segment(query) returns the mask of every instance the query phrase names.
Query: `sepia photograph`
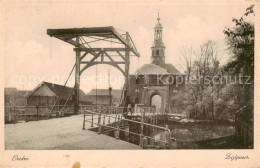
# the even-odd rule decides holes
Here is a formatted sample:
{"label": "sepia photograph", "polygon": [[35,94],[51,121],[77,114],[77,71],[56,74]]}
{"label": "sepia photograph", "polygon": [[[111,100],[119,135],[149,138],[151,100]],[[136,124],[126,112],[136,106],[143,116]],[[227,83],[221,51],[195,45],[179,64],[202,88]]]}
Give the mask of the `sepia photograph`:
{"label": "sepia photograph", "polygon": [[[7,161],[4,166],[33,161],[25,152],[57,151],[99,152],[129,151],[133,157],[137,151],[156,152],[164,151],[175,155],[180,152],[185,155],[202,151],[207,151],[211,153],[225,151],[221,157],[226,162],[240,162],[257,167],[260,164],[255,163],[256,156],[238,152],[242,150],[252,152],[259,151],[256,140],[259,135],[256,131],[256,104],[256,49],[255,40],[259,32],[258,13],[259,1],[248,0],[244,1],[161,1],[46,1],[14,1],[1,1],[1,89],[1,119],[3,135],[1,139],[3,151],[12,153],[5,158]],[[72,167],[80,167],[85,165],[76,162]],[[63,158],[70,158],[71,154],[63,154]],[[23,150],[23,154],[15,153]],[[120,166],[127,167],[131,165]]]}

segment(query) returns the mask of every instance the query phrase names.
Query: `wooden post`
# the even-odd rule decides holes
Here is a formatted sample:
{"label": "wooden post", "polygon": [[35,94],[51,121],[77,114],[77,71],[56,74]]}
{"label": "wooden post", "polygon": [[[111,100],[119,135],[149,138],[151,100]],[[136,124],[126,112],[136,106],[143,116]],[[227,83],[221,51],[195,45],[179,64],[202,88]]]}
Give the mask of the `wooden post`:
{"label": "wooden post", "polygon": [[[123,107],[127,107],[128,105],[126,101],[127,101],[127,97],[129,89],[129,74],[130,58],[129,60],[130,53],[130,49],[127,45],[126,47],[125,58],[125,76],[124,74],[125,80],[124,86],[123,103]],[[126,39],[128,43],[130,40],[129,34],[130,33],[126,32]],[[127,109],[124,108],[123,111],[123,113],[126,112]]]}
{"label": "wooden post", "polygon": [[169,127],[168,129],[168,125],[166,125],[165,134],[165,147],[167,150],[168,146],[169,132],[168,131]]}
{"label": "wooden post", "polygon": [[91,127],[93,127],[94,114],[92,112],[92,118],[91,123]]}
{"label": "wooden post", "polygon": [[119,139],[119,135],[120,133],[119,129],[120,121],[120,117],[118,116],[117,126],[116,131],[116,139]]}
{"label": "wooden post", "polygon": [[36,108],[37,122],[39,119],[39,105],[37,105]]}
{"label": "wooden post", "polygon": [[[152,124],[155,125],[155,117],[153,115],[152,120]],[[153,134],[155,131],[155,127],[153,125]]]}
{"label": "wooden post", "polygon": [[128,126],[124,129],[127,131],[125,133],[126,139],[129,143],[129,126]]}
{"label": "wooden post", "polygon": [[16,110],[15,105],[14,107],[14,123],[18,122],[17,121]]}
{"label": "wooden post", "polygon": [[108,119],[108,123],[110,123],[110,117],[111,113],[110,108],[108,112],[109,112],[108,116],[109,114]]}
{"label": "wooden post", "polygon": [[26,109],[26,105],[25,108],[25,114],[24,112],[25,116],[25,122],[27,122],[27,118]]}
{"label": "wooden post", "polygon": [[11,122],[12,120],[11,108],[7,108],[8,110],[8,122]]}
{"label": "wooden post", "polygon": [[101,114],[99,114],[98,121],[99,128],[98,129],[98,134],[101,134],[102,125],[101,124]]}
{"label": "wooden post", "polygon": [[150,140],[150,144],[153,148],[154,145],[154,141],[155,141],[152,137]]}
{"label": "wooden post", "polygon": [[142,148],[143,144],[143,118],[142,116],[141,122],[140,135],[140,142],[139,144]]}
{"label": "wooden post", "polygon": [[115,118],[115,122],[116,122],[117,116],[119,114],[115,113],[116,114]]}
{"label": "wooden post", "polygon": [[105,114],[103,114],[103,125],[105,125]]}
{"label": "wooden post", "polygon": [[[77,115],[79,111],[79,97],[80,81],[80,50],[78,50],[74,51],[76,52],[76,56],[75,71],[75,80],[74,95],[74,114]],[[76,37],[76,42],[79,48],[79,37]]]}
{"label": "wooden post", "polygon": [[142,147],[145,149],[147,149],[147,138],[145,137],[144,136],[143,141]]}
{"label": "wooden post", "polygon": [[85,111],[84,109],[84,113],[83,126],[83,130],[85,130],[85,121],[86,123],[85,118]]}
{"label": "wooden post", "polygon": [[[158,125],[158,117],[155,117],[155,125]],[[156,126],[155,130],[156,128],[156,133],[158,129]]]}
{"label": "wooden post", "polygon": [[[112,92],[112,87],[109,87],[109,105],[111,108],[112,104],[112,97],[111,90]],[[110,76],[110,72],[109,70],[109,74]]]}

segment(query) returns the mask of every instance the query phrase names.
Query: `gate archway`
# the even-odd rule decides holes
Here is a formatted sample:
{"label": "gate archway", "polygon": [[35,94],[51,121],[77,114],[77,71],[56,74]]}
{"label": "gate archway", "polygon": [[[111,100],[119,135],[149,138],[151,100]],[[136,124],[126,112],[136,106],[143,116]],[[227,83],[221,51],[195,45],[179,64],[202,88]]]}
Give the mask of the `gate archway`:
{"label": "gate archway", "polygon": [[150,104],[151,106],[155,106],[157,111],[160,111],[162,106],[162,97],[158,94],[154,94],[156,95],[152,95],[150,99]]}

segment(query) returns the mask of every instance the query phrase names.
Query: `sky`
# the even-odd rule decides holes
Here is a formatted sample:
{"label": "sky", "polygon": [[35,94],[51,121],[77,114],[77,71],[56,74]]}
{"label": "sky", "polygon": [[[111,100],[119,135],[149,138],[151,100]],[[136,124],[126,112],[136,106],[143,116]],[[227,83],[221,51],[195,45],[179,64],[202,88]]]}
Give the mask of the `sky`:
{"label": "sky", "polygon": [[[166,47],[165,55],[167,63],[172,63],[179,71],[183,72],[183,62],[180,61],[180,56],[183,48],[190,46],[196,49],[209,39],[216,42],[221,64],[224,64],[230,55],[226,49],[225,38],[223,31],[225,27],[233,27],[232,18],[240,18],[245,12],[246,8],[250,6],[253,2],[249,0],[247,1],[192,1],[168,1],[164,0],[154,1],[68,1],[34,1],[3,1],[3,7],[2,20],[4,64],[4,87],[15,87],[22,90],[32,90],[42,81],[47,81],[63,85],[75,62],[75,53],[72,46],[55,38],[51,38],[46,34],[47,29],[64,28],[73,28],[107,26],[114,26],[120,33],[128,30],[141,56],[140,55],[139,62],[137,57],[131,57],[130,64],[130,72],[132,73],[139,67],[146,63],[150,63],[151,48],[158,11],[160,12],[160,21],[163,27],[163,41]],[[94,88],[108,88],[108,80],[101,80],[97,82],[95,75],[107,76],[110,68],[111,76],[111,84],[114,89],[120,89],[124,82],[122,74],[116,69],[107,65],[100,65],[91,67],[82,73],[82,79],[80,87],[83,91],[87,92]],[[74,82],[73,78],[68,82],[68,86],[73,86]]]}

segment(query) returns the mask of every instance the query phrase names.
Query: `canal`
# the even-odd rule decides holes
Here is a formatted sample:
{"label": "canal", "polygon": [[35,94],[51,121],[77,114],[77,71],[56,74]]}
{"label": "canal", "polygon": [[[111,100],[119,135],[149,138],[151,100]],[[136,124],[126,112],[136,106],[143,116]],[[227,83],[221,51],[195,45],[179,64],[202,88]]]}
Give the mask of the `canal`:
{"label": "canal", "polygon": [[[163,127],[168,124],[171,134],[171,140],[167,147],[169,149],[219,149],[236,148],[229,144],[233,143],[234,139],[233,134],[234,136],[235,129],[232,123],[226,122],[214,121],[204,121],[182,122],[168,121],[162,120],[157,124]],[[148,127],[144,127],[144,135],[152,138],[147,138],[147,144],[146,148],[151,149],[165,149],[165,143],[161,141],[165,141],[166,137],[165,131],[161,130],[152,129]],[[135,134],[140,134],[140,124],[131,122],[126,122],[128,123],[121,124],[120,129],[127,130],[131,133],[127,133],[126,131],[119,131],[119,139],[138,145],[140,144],[140,136]],[[103,128],[102,133],[115,138],[115,129]],[[91,130],[97,131],[97,127]],[[114,122],[110,125],[113,126]]]}

